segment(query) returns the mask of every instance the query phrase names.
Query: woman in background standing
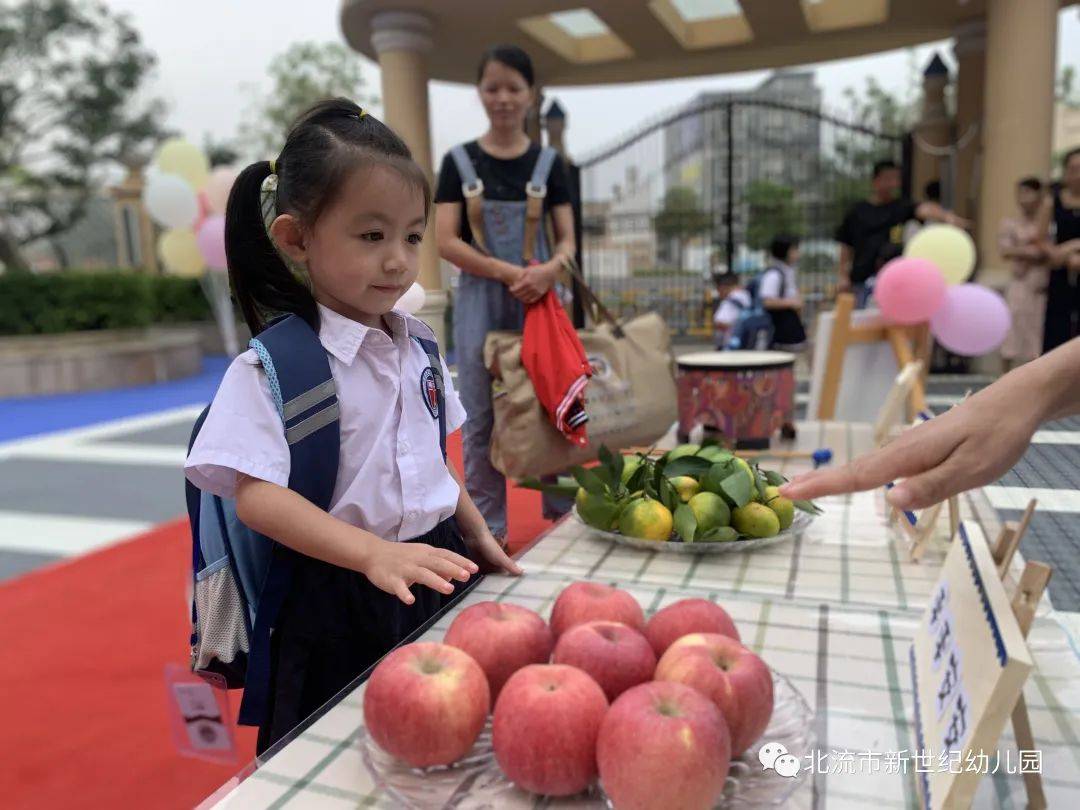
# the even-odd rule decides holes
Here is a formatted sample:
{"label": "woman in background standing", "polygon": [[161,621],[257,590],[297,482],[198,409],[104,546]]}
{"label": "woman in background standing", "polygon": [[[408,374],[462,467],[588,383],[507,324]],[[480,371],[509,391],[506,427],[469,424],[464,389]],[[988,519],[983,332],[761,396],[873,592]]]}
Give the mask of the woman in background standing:
{"label": "woman in background standing", "polygon": [[[573,214],[566,170],[553,149],[532,143],[523,127],[534,100],[534,75],[530,57],[517,46],[496,46],[483,55],[478,72],[478,93],[490,123],[487,132],[478,139],[455,147],[442,161],[435,201],[437,205],[436,231],[440,255],[462,270],[454,308],[454,336],[458,359],[458,389],[467,413],[463,436],[466,487],[496,538],[505,539],[507,528],[505,477],[491,465],[489,454],[493,425],[492,378],[482,357],[488,332],[499,330],[521,331],[526,305],[539,301],[554,285],[564,263],[575,255]],[[568,511],[570,502],[544,495],[544,518],[555,519]],[[539,222],[529,219],[529,198],[542,200]],[[551,218],[555,244],[548,244],[543,219]]]}
{"label": "woman in background standing", "polygon": [[1001,348],[1001,353],[1008,369],[1035,359],[1042,353],[1044,322],[1046,312],[1049,275],[1047,246],[1042,241],[1037,219],[1043,196],[1042,182],[1033,176],[1019,180],[1015,193],[1020,216],[1004,218],[999,233],[1000,256],[1012,262],[1012,275],[1005,296],[1011,315],[1011,328]]}

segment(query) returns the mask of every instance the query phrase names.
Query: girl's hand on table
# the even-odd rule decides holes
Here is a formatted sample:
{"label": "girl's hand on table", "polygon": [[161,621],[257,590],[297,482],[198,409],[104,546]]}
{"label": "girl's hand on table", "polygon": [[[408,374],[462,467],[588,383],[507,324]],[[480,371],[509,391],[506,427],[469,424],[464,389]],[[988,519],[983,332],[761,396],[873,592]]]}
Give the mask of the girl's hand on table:
{"label": "girl's hand on table", "polygon": [[372,544],[365,556],[362,572],[372,583],[382,590],[397,596],[404,604],[411,605],[416,601],[409,589],[414,584],[422,585],[447,595],[454,592],[453,579],[464,583],[479,570],[478,566],[466,558],[451,551],[424,544],[386,541],[381,539]]}
{"label": "girl's hand on table", "polygon": [[1030,363],[993,384],[951,410],[901,434],[896,440],[837,469],[824,469],[800,475],[781,488],[781,494],[792,499],[814,499],[822,496],[868,490],[902,479],[887,494],[888,501],[897,508],[910,509],[925,508],[958,493],[993,482],[1011,468],[1024,452],[1040,422],[1052,414],[1053,391],[1050,385],[1039,386]]}
{"label": "girl's hand on table", "polygon": [[482,562],[481,568],[485,573],[504,572],[515,576],[522,575],[523,569],[508,555],[486,526],[475,535],[463,535],[466,545]]}

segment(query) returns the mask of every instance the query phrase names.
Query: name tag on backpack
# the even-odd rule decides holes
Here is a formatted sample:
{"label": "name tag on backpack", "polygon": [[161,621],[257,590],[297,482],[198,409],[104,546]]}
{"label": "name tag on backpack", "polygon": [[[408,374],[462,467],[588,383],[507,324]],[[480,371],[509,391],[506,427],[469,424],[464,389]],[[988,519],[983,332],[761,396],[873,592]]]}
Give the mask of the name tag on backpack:
{"label": "name tag on backpack", "polygon": [[196,757],[217,762],[234,763],[237,758],[236,742],[229,709],[228,693],[223,678],[218,684],[211,683],[213,676],[201,677],[176,664],[169,664],[164,671],[167,695],[167,707],[175,745],[182,755]]}

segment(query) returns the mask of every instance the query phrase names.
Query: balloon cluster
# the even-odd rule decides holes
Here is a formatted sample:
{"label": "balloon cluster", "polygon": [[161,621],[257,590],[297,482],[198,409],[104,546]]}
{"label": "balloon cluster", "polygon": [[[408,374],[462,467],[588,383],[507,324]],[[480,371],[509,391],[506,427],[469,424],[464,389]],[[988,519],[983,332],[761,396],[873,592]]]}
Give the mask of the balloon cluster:
{"label": "balloon cluster", "polygon": [[200,276],[205,268],[221,271],[226,269],[224,230],[226,202],[237,173],[233,167],[222,166],[211,169],[205,154],[197,147],[184,139],[174,138],[164,142],[155,154],[143,193],[143,201],[151,218],[166,229],[158,240],[158,253],[167,270],[177,275],[191,277]]}
{"label": "balloon cluster", "polygon": [[966,356],[978,356],[994,350],[1003,342],[1010,327],[1011,317],[1004,300],[998,293],[984,286],[967,282],[974,269],[976,257],[974,242],[965,231],[950,225],[934,224],[922,228],[906,245],[903,255],[885,264],[879,273],[874,288],[874,297],[884,316],[891,322],[905,324],[929,322],[931,333],[940,344],[953,353]]}

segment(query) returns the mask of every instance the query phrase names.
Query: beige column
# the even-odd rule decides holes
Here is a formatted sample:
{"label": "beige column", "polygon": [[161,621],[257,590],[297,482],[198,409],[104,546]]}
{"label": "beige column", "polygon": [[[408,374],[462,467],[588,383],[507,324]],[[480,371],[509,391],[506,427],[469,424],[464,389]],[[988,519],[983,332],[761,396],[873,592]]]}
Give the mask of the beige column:
{"label": "beige column", "polygon": [[956,174],[956,188],[954,192],[954,210],[964,218],[975,219],[978,211],[979,181],[981,163],[986,51],[986,25],[984,20],[976,19],[964,23],[957,28],[955,34],[954,55],[958,66],[956,96],[955,132],[958,143]]}
{"label": "beige column", "polygon": [[[414,158],[432,182],[434,176],[431,143],[427,56],[433,45],[431,20],[423,13],[407,11],[386,11],[377,13],[372,20],[372,45],[378,55],[381,74],[381,87],[385,122],[406,141]],[[435,330],[441,346],[445,346],[445,316],[448,295],[443,287],[434,229],[434,213],[432,209],[421,250],[420,282],[427,294],[425,305],[417,315]]]}
{"label": "beige column", "polygon": [[1027,174],[1046,178],[1050,169],[1058,4],[1057,0],[987,0],[987,39],[985,79],[984,152],[979,204],[978,239],[981,283],[1002,287],[1007,279],[1007,267],[998,254],[996,234],[1001,218],[1014,213],[1014,189],[1016,181]]}

